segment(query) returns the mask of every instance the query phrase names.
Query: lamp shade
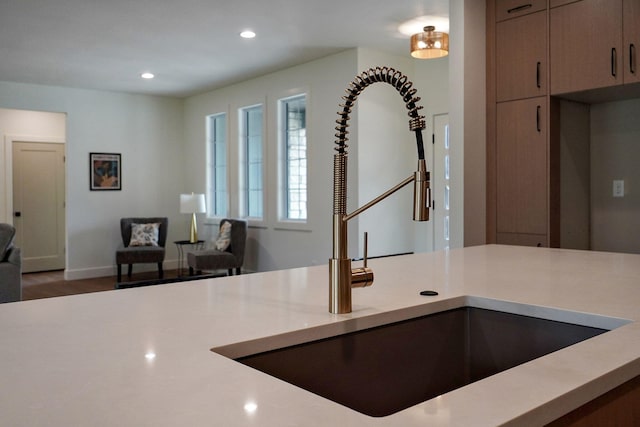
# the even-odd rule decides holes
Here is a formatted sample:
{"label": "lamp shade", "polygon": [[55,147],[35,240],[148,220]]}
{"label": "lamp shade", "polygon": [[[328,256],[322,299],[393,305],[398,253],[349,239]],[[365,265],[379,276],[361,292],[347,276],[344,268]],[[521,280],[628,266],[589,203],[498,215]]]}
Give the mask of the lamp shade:
{"label": "lamp shade", "polygon": [[449,47],[449,41],[448,34],[443,32],[436,32],[434,26],[425,26],[423,32],[412,35],[410,40],[411,56],[415,58],[422,59],[440,58],[448,55]]}
{"label": "lamp shade", "polygon": [[204,194],[196,194],[193,193],[189,194],[180,194],[180,213],[202,213],[206,212],[206,203]]}

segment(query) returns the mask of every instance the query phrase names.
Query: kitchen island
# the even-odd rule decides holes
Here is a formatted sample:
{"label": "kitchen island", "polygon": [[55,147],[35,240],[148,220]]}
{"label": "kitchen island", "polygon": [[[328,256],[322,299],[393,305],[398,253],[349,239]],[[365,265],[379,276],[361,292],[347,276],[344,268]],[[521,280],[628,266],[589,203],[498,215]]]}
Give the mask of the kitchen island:
{"label": "kitchen island", "polygon": [[[376,278],[372,287],[353,290],[353,313],[338,315],[328,313],[328,267],[320,266],[120,290],[0,305],[0,424],[8,426],[323,426],[447,426],[544,425],[640,375],[640,255],[492,245],[370,260]],[[582,323],[613,330],[385,417],[370,417],[279,380],[209,350],[246,342],[247,349],[266,336],[274,346],[292,344],[291,337],[306,336],[310,339],[436,312],[466,303],[479,304],[498,310],[520,310],[519,314]],[[419,295],[425,288],[439,292],[437,296]]]}

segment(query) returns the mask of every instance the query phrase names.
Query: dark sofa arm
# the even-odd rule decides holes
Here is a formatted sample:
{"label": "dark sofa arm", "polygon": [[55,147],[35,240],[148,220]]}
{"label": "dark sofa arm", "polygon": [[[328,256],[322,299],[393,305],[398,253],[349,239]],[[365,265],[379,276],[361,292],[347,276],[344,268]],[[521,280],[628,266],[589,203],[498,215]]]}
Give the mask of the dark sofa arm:
{"label": "dark sofa arm", "polygon": [[20,248],[14,246],[9,252],[5,262],[0,262],[0,303],[20,301],[22,297],[21,268],[21,253]]}
{"label": "dark sofa arm", "polygon": [[21,251],[19,247],[14,246],[9,250],[9,254],[6,261],[21,269]]}

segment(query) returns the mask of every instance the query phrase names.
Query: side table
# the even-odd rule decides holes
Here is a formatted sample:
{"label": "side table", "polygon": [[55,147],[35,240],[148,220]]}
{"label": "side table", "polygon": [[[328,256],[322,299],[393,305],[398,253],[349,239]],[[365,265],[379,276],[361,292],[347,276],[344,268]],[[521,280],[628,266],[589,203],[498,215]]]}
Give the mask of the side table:
{"label": "side table", "polygon": [[178,276],[183,276],[184,260],[184,246],[188,245],[192,246],[192,248],[196,250],[203,249],[204,245],[204,240],[199,240],[195,242],[191,242],[190,240],[181,240],[177,241],[174,241],[178,251]]}

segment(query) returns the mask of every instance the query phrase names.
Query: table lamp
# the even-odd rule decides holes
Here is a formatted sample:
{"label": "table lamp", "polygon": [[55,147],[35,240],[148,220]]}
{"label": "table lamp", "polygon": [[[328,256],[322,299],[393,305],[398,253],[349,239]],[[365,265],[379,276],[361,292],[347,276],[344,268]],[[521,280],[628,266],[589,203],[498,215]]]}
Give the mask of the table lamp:
{"label": "table lamp", "polygon": [[205,194],[196,194],[193,193],[189,194],[180,194],[180,213],[188,213],[192,214],[192,217],[190,229],[190,242],[194,243],[198,241],[197,230],[196,213],[202,213],[206,212]]}

